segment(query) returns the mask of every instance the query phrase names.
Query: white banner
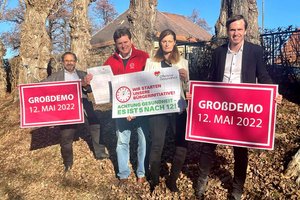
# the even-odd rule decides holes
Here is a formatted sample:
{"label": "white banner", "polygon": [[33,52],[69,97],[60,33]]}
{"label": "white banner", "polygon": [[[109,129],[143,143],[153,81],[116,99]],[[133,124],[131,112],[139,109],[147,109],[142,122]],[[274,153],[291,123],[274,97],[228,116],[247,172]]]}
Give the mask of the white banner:
{"label": "white banner", "polygon": [[87,69],[87,72],[92,74],[93,76],[93,78],[90,84],[92,88],[93,94],[95,101],[96,104],[102,104],[111,102],[111,87],[110,82],[113,76],[113,74],[109,65],[105,65],[107,66],[99,66]]}
{"label": "white banner", "polygon": [[129,116],[140,116],[158,114],[178,112],[180,111],[179,105],[180,95],[180,80],[178,70],[171,68],[164,68],[155,71],[147,72],[145,71],[121,75],[115,76],[112,79],[113,96],[112,97],[113,102],[112,113],[112,118],[120,118]]}

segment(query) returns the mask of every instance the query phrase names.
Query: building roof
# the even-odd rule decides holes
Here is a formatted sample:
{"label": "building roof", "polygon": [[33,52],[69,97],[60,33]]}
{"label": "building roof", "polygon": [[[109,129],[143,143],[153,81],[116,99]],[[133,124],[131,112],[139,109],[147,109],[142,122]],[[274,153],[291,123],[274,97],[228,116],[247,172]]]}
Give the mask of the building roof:
{"label": "building roof", "polygon": [[[155,28],[157,31],[156,36],[158,37],[161,31],[167,29],[171,29],[176,33],[177,37],[177,41],[182,42],[191,42],[208,41],[212,38],[211,34],[201,27],[195,24],[186,17],[182,15],[168,13],[166,12],[161,12],[157,11],[157,15],[156,19]],[[92,47],[101,47],[108,46],[114,44],[113,38],[113,34],[115,30],[119,27],[123,26],[130,27],[127,19],[127,15],[130,10],[126,10],[123,14],[119,15],[116,19],[104,27],[92,36],[91,43]]]}

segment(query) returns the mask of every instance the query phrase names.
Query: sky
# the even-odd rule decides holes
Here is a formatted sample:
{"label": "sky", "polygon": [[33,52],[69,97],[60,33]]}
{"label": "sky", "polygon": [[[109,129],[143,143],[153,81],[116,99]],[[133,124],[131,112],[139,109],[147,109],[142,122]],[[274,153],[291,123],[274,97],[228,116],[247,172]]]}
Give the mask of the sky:
{"label": "sky", "polygon": [[[300,27],[300,16],[299,12],[300,4],[300,0],[257,0],[258,12],[259,12],[258,21],[260,28],[262,25],[262,13],[264,13],[264,28],[271,29],[275,29],[279,27],[287,27],[292,24],[295,27]],[[212,29],[211,33],[214,34],[214,26],[219,16],[220,8],[221,4],[221,0],[158,0],[158,4],[157,7],[159,11],[166,12],[188,16],[192,14],[193,9],[196,9],[199,13],[201,18],[205,19],[208,24]],[[129,8],[130,0],[109,0],[115,7],[118,13],[121,14]],[[8,24],[0,23],[0,33],[8,30],[12,27]],[[8,0],[8,7],[13,7],[17,5],[18,0]],[[8,52],[6,56],[7,57],[11,56],[11,53]],[[262,2],[264,2],[264,6],[262,6]]]}
{"label": "sky", "polygon": [[[300,4],[300,0],[258,0],[257,1],[258,10],[259,14],[258,20],[260,27],[262,24],[262,1],[264,2],[264,27],[268,29],[274,29],[280,27],[286,27],[292,25],[296,27],[300,27],[300,16],[299,12]],[[158,5],[157,7],[159,11],[162,11],[189,16],[192,14],[193,9],[199,10],[200,17],[206,20],[209,26],[213,28],[219,16],[221,4],[221,0],[158,0]],[[110,0],[116,8],[118,13],[120,14],[129,8],[130,0]]]}

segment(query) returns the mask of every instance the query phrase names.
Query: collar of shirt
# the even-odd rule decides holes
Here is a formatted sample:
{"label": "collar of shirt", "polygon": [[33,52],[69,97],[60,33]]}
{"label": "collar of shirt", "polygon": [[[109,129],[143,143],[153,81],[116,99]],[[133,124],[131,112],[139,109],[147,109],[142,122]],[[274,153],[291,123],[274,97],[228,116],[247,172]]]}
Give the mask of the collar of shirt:
{"label": "collar of shirt", "polygon": [[229,54],[233,54],[242,53],[243,52],[243,48],[244,42],[238,51],[236,52],[231,50],[230,47],[230,43],[228,43],[228,48],[227,53]]}
{"label": "collar of shirt", "polygon": [[124,60],[125,59],[129,59],[132,53],[132,49],[131,47],[129,54],[125,57],[124,57],[119,53],[120,58]]}
{"label": "collar of shirt", "polygon": [[65,81],[79,80],[80,79],[75,69],[73,72],[70,72],[66,70],[64,70],[65,77]]}
{"label": "collar of shirt", "polygon": [[241,83],[242,57],[243,47],[243,43],[242,45],[238,51],[237,52],[233,51],[229,48],[229,44],[228,46],[225,63],[225,66],[223,78],[223,82],[234,83]]}

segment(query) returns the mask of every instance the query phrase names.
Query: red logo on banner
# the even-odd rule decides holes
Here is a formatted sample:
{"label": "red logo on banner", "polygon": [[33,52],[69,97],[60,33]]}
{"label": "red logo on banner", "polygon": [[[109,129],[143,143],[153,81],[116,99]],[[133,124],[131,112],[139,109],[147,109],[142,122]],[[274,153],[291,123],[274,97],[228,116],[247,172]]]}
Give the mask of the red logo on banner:
{"label": "red logo on banner", "polygon": [[116,92],[116,98],[119,102],[124,103],[128,101],[131,97],[131,91],[127,86],[123,86],[119,88],[118,88]]}
{"label": "red logo on banner", "polygon": [[212,143],[263,149],[273,149],[274,140],[276,109],[276,104],[274,100],[277,94],[277,85],[245,84],[233,84],[209,82],[191,81],[190,86],[190,91],[193,96],[189,103],[186,136],[187,140]]}
{"label": "red logo on banner", "polygon": [[84,118],[82,104],[81,81],[64,81],[62,82],[51,82],[45,83],[25,84],[19,85],[20,100],[21,116],[21,128],[32,127],[37,127],[59,125],[69,124],[84,123]]}
{"label": "red logo on banner", "polygon": [[155,71],[154,74],[155,76],[159,76],[160,75],[160,71]]}

